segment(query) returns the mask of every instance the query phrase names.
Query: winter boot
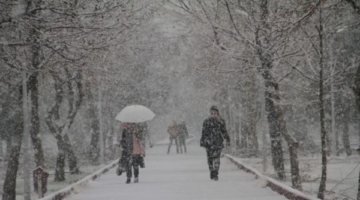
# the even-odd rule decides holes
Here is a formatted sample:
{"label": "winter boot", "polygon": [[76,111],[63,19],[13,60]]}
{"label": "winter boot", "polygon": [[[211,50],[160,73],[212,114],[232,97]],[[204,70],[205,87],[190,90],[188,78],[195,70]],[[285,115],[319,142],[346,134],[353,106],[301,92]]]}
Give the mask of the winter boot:
{"label": "winter boot", "polygon": [[218,179],[218,171],[213,171],[213,180],[217,181]]}
{"label": "winter boot", "polygon": [[129,178],[127,178],[126,183],[127,184],[131,183],[131,179]]}
{"label": "winter boot", "polygon": [[214,179],[214,171],[211,171],[210,174],[210,179]]}
{"label": "winter boot", "polygon": [[134,178],[134,183],[138,183],[139,181],[138,177]]}

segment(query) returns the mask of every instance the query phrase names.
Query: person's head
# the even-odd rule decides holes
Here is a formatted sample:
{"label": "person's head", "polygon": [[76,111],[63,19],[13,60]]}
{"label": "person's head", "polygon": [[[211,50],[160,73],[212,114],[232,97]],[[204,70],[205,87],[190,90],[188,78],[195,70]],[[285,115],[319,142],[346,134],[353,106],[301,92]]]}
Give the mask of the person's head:
{"label": "person's head", "polygon": [[128,123],[127,126],[128,129],[133,131],[137,129],[137,127],[136,123]]}
{"label": "person's head", "polygon": [[210,115],[213,117],[215,117],[219,115],[219,111],[217,107],[215,106],[211,106],[210,111]]}

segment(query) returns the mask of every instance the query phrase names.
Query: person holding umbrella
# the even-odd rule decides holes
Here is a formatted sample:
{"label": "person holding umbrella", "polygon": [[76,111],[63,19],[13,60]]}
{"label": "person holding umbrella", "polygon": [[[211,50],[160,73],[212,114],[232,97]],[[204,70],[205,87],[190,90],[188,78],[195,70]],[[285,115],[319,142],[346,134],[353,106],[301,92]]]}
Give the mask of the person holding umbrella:
{"label": "person holding umbrella", "polygon": [[126,182],[128,185],[131,181],[132,175],[132,167],[134,170],[134,183],[139,183],[139,167],[144,169],[145,165],[144,158],[145,153],[145,149],[142,145],[141,141],[143,140],[143,134],[136,123],[125,123],[127,124],[122,124],[123,128],[122,134],[122,138],[120,141],[120,145],[122,149],[122,155],[119,161],[119,166],[121,166],[124,171],[126,171],[127,178]]}
{"label": "person holding umbrella", "polygon": [[122,137],[120,141],[120,146],[122,150],[122,154],[119,162],[119,166],[116,172],[119,175],[126,171],[127,177],[126,183],[128,184],[131,182],[132,174],[132,169],[134,169],[134,183],[139,182],[139,167],[144,169],[145,165],[144,159],[145,155],[145,149],[143,145],[144,138],[143,128],[139,127],[139,123],[145,122],[154,119],[155,115],[150,109],[144,106],[140,105],[131,105],[124,108],[115,118],[121,122],[122,133]]}

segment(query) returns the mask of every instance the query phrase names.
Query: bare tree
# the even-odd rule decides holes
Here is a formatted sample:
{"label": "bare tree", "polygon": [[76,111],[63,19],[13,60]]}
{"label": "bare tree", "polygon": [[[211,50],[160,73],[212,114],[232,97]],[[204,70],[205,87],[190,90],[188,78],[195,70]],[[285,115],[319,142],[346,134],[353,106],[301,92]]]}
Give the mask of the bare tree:
{"label": "bare tree", "polygon": [[36,0],[27,3],[26,8],[26,13],[28,13],[28,17],[30,23],[32,24],[29,31],[30,49],[30,53],[32,54],[30,64],[31,62],[31,68],[35,70],[30,76],[28,85],[29,85],[31,96],[31,120],[30,133],[32,141],[33,146],[35,150],[35,160],[36,166],[40,166],[44,167],[44,155],[42,146],[41,142],[40,131],[39,106],[39,102],[38,81],[39,75],[38,71],[41,66],[41,46],[40,42],[41,26],[41,21],[37,20],[40,16],[40,8],[43,1],[41,0]]}
{"label": "bare tree", "polygon": [[[71,126],[74,122],[75,117],[80,107],[84,95],[82,90],[81,75],[81,71],[77,71],[72,77],[68,70],[64,69],[66,75],[66,79],[71,79],[75,82],[73,85],[72,81],[65,81],[55,72],[51,72],[54,78],[54,83],[56,94],[55,98],[55,102],[51,109],[50,109],[46,119],[46,123],[52,133],[57,140],[59,151],[58,153],[55,171],[55,181],[61,181],[65,180],[65,173],[64,169],[66,156],[68,155],[70,172],[73,173],[79,173],[79,170],[77,166],[77,160],[72,148],[68,135],[69,130]],[[65,96],[67,96],[68,106],[68,111],[64,121],[61,119],[60,108]]]}
{"label": "bare tree", "polygon": [[297,149],[298,143],[287,131],[282,109],[281,106],[282,99],[279,82],[294,72],[292,68],[288,66],[281,68],[288,58],[300,56],[299,49],[291,45],[291,40],[296,38],[292,36],[313,14],[319,3],[307,6],[304,2],[295,1],[280,5],[275,2],[264,1],[214,1],[210,2],[198,1],[196,3],[187,1],[171,1],[174,5],[183,10],[201,22],[209,25],[214,34],[218,36],[218,40],[214,40],[218,47],[221,53],[228,55],[229,58],[238,60],[239,64],[244,68],[250,64],[248,57],[255,56],[256,60],[254,65],[265,81],[265,86],[266,110],[268,115],[269,129],[271,141],[273,164],[279,178],[285,179],[283,155],[281,144],[281,138],[285,139],[289,147],[292,170],[293,186],[301,190],[300,177],[297,155]]}
{"label": "bare tree", "polygon": [[[360,65],[359,65],[355,75],[354,82],[352,86],[352,88],[355,94],[356,100],[356,104],[359,111],[360,113]],[[356,4],[357,3],[353,0],[346,0],[354,9],[359,15],[360,13],[360,5]],[[358,187],[357,200],[359,200],[360,198],[360,173],[359,175]]]}
{"label": "bare tree", "polygon": [[23,118],[21,108],[23,98],[22,94],[21,85],[18,81],[17,85],[13,85],[10,91],[14,97],[18,96],[18,99],[14,99],[12,104],[8,105],[13,110],[14,114],[7,119],[7,122],[13,125],[13,133],[11,137],[11,145],[8,153],[9,155],[9,159],[7,163],[7,167],[6,172],[3,189],[2,199],[7,200],[16,200],[16,180],[17,174],[19,167],[19,160],[22,141],[23,135]]}
{"label": "bare tree", "polygon": [[325,120],[324,99],[324,87],[323,83],[324,79],[323,75],[324,67],[324,51],[323,47],[324,35],[322,9],[322,2],[320,2],[319,11],[319,23],[317,27],[318,32],[319,36],[319,65],[320,69],[319,74],[319,96],[320,118],[321,138],[322,166],[321,177],[318,194],[317,197],[321,199],[324,199],[324,193],[326,188],[327,166],[327,158],[326,139]]}

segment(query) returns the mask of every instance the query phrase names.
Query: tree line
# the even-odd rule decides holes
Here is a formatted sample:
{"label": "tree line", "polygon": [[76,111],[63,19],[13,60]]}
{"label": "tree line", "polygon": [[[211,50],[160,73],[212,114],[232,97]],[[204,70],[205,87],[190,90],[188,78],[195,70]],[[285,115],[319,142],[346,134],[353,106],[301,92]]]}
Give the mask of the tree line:
{"label": "tree line", "polygon": [[[292,1],[246,0],[242,1],[228,0],[197,1],[179,0],[170,0],[172,4],[183,17],[199,27],[196,31],[203,38],[192,42],[209,47],[201,52],[213,58],[206,63],[195,63],[206,69],[204,73],[208,73],[217,78],[204,80],[218,91],[213,98],[224,106],[226,120],[230,122],[230,130],[233,134],[237,154],[241,156],[258,156],[264,152],[260,152],[258,133],[266,131],[265,140],[269,136],[272,164],[279,180],[285,180],[284,152],[289,152],[292,187],[302,191],[298,154],[306,152],[320,153],[322,157],[322,170],[317,198],[324,199],[327,175],[327,157],[332,154],[338,156],[342,150],[349,156],[352,152],[350,144],[349,127],[352,125],[359,129],[359,56],[359,8],[360,2],[351,0],[346,1],[332,0],[296,0]],[[319,127],[319,133],[312,133],[311,126]],[[318,145],[314,143],[313,135],[320,139]],[[287,146],[287,151],[283,146],[284,141]]]}

